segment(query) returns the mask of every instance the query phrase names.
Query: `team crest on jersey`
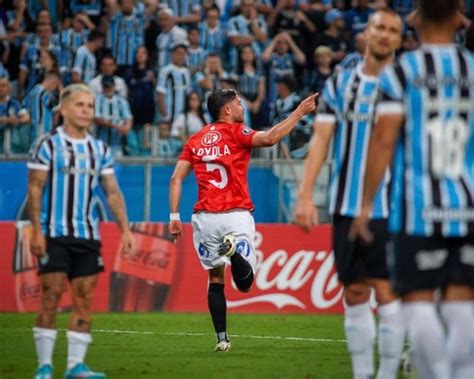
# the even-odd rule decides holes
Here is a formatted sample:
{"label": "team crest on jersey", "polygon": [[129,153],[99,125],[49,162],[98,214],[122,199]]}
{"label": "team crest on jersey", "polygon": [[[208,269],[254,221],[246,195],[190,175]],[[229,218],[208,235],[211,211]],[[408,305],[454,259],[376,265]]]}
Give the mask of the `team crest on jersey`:
{"label": "team crest on jersey", "polygon": [[203,136],[201,142],[203,145],[210,146],[216,144],[222,138],[221,134],[217,131],[210,131]]}
{"label": "team crest on jersey", "polygon": [[245,135],[247,135],[251,134],[252,131],[253,130],[247,127],[246,127],[242,129],[242,133]]}

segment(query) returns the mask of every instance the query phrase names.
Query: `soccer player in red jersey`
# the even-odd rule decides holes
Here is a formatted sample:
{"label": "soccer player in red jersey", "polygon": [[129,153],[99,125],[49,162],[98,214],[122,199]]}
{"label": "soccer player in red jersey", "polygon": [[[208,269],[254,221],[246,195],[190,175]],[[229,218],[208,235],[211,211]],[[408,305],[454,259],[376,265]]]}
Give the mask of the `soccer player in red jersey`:
{"label": "soccer player in red jersey", "polygon": [[179,158],[170,182],[170,232],[177,238],[181,236],[182,230],[179,214],[179,206],[183,179],[194,169],[198,185],[198,201],[194,207],[192,219],[194,244],[202,265],[209,273],[208,303],[209,309],[217,336],[215,351],[229,351],[230,343],[226,330],[226,301],[224,291],[224,265],[230,261],[233,280],[237,288],[243,292],[248,292],[253,282],[257,259],[254,250],[254,242],[255,226],[252,214],[254,207],[249,195],[247,179],[248,169],[252,148],[272,146],[276,144],[291,132],[300,119],[307,114],[315,111],[318,94],[310,96],[303,100],[288,118],[266,131],[254,131],[243,124],[244,112],[239,95],[235,90],[217,90],[208,97],[208,109],[215,122],[205,126],[202,130],[190,137]]}

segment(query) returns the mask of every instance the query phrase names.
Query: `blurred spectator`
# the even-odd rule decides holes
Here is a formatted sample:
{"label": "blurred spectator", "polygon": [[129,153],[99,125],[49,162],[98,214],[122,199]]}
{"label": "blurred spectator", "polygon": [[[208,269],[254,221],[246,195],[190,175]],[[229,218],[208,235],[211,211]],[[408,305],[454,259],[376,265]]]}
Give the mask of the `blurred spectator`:
{"label": "blurred spectator", "polygon": [[[279,79],[277,83],[278,96],[271,113],[271,124],[274,125],[280,122],[289,116],[297,107],[301,100],[296,92],[296,84],[293,78],[287,76]],[[288,137],[284,141],[288,147],[291,158],[303,159],[307,152],[307,145],[310,139],[312,131],[312,116],[306,115],[299,121],[294,129]]]}
{"label": "blurred spectator", "polygon": [[319,33],[315,40],[314,49],[321,45],[330,47],[333,52],[333,63],[339,63],[345,56],[347,48],[344,38],[344,25],[345,25],[343,12],[334,9],[327,12],[325,16],[325,21],[328,27],[323,33]]}
{"label": "blurred spectator", "polygon": [[186,65],[190,71],[191,75],[193,75],[197,72],[202,70],[204,66],[206,56],[208,52],[199,46],[200,35],[198,27],[191,27],[188,32],[188,36],[189,46],[187,50]]}
{"label": "blurred spectator", "polygon": [[7,18],[7,38],[9,42],[9,47],[7,67],[9,71],[11,80],[17,79],[19,70],[21,48],[24,40],[28,32],[34,31],[34,25],[33,20],[27,8],[26,0],[15,0],[13,3],[13,9],[7,10],[6,14]]}
{"label": "blurred spectator", "polygon": [[95,28],[95,26],[85,13],[80,12],[74,15],[72,22],[72,27],[65,30],[60,33],[60,45],[62,50],[65,72],[63,76],[64,80],[63,80],[66,85],[70,83],[72,78],[72,70],[77,49],[81,46],[87,43],[87,38],[91,30]]}
{"label": "blurred spectator", "polygon": [[129,135],[128,142],[128,154],[133,155],[149,155],[150,149],[145,147],[145,141],[146,137],[144,131],[145,125],[149,125],[154,122],[155,110],[154,91],[156,80],[149,58],[148,50],[143,46],[138,48],[136,55],[136,59],[135,64],[132,69],[127,72],[126,81],[128,85],[130,96],[130,106],[134,121],[133,127]]}
{"label": "blurred spectator", "polygon": [[103,93],[102,80],[103,76],[112,76],[114,79],[114,85],[115,91],[123,97],[126,98],[128,97],[128,91],[126,83],[124,79],[118,76],[114,75],[116,71],[117,67],[114,59],[111,55],[107,55],[102,58],[101,62],[100,67],[101,74],[97,76],[89,82],[89,86],[93,92],[97,95]]}
{"label": "blurred spectator", "polygon": [[[273,8],[273,1],[271,0],[256,0],[255,2],[257,11],[259,14],[263,14],[266,17],[270,14]],[[241,0],[230,0],[232,1],[228,1],[233,4],[232,5],[234,10],[239,8],[241,5]]]}
{"label": "blurred spectator", "polygon": [[43,49],[52,51],[55,55],[60,66],[60,70],[64,72],[64,67],[61,66],[62,62],[62,53],[60,48],[53,43],[52,36],[52,29],[50,24],[41,23],[43,24],[38,24],[36,28],[38,37],[37,43],[28,46],[21,60],[19,76],[19,88],[20,96],[28,92],[34,85],[38,83],[42,68],[40,61],[40,51]]}
{"label": "blurred spectator", "polygon": [[231,18],[228,24],[228,36],[232,46],[230,50],[229,65],[230,70],[235,72],[238,62],[238,48],[245,45],[252,45],[252,47],[257,56],[260,57],[267,38],[267,24],[264,18],[258,15],[254,0],[241,0],[240,10],[240,14]]}
{"label": "blurred spectator", "polygon": [[409,29],[408,29],[403,33],[401,49],[403,53],[404,52],[405,52],[414,50],[418,48],[418,42],[416,34],[413,30]]}
{"label": "blurred spectator", "polygon": [[100,16],[102,9],[102,0],[68,0],[70,1],[69,5],[70,13],[74,15],[80,12],[85,13],[91,20],[94,24],[98,25]]}
{"label": "blurred spectator", "polygon": [[97,67],[95,55],[98,50],[103,46],[104,40],[104,36],[100,31],[93,30],[89,35],[86,44],[78,48],[75,55],[72,72],[72,83],[78,83],[82,82],[86,84],[89,84],[97,73]]}
{"label": "blurred spectator", "polygon": [[178,138],[184,144],[190,136],[201,130],[205,126],[206,122],[204,118],[203,111],[201,105],[201,98],[197,92],[193,91],[187,95],[185,105],[184,112],[177,117],[173,123],[171,129],[171,137]]}
{"label": "blurred spectator", "polygon": [[171,125],[169,121],[161,121],[158,126],[158,134],[157,148],[158,156],[162,158],[174,158],[178,156],[182,148],[182,144],[181,140],[177,138],[171,137],[170,133]]}
{"label": "blurred spectator", "polygon": [[471,51],[472,52],[474,52],[474,23],[471,23],[470,27],[469,28],[466,33],[465,44],[465,48]]}
{"label": "blurred spectator", "polygon": [[272,30],[274,35],[283,32],[288,33],[300,48],[304,48],[303,33],[306,31],[312,33],[316,33],[316,27],[312,22],[305,14],[302,10],[300,10],[296,4],[295,0],[278,0],[277,4],[271,13],[268,19],[268,25]]}
{"label": "blurred spectator", "polygon": [[172,10],[168,8],[163,8],[158,13],[158,23],[161,29],[161,32],[156,39],[157,57],[157,67],[160,69],[170,63],[171,59],[171,47],[180,44],[187,45],[187,32],[176,24],[174,15]]}
{"label": "blurred spectator", "polygon": [[208,92],[210,92],[220,88],[220,79],[228,76],[229,74],[224,70],[221,59],[218,55],[214,54],[209,54],[206,59],[203,71],[196,73],[195,80],[199,87],[199,92],[206,94]]}
{"label": "blurred spectator", "polygon": [[171,124],[176,119],[178,115],[184,111],[184,107],[186,95],[191,91],[191,78],[189,70],[184,66],[186,57],[186,46],[178,44],[172,48],[171,63],[163,67],[159,72],[158,82],[156,87],[157,97],[157,109],[161,120],[169,121]]}
{"label": "blurred spectator", "polygon": [[251,124],[247,126],[257,129],[258,127],[258,116],[265,98],[265,78],[262,72],[261,65],[258,65],[255,54],[250,46],[245,46],[241,48],[238,68],[237,73],[239,77],[238,90],[242,99],[244,99],[251,114]]}
{"label": "blurred spectator", "polygon": [[162,1],[162,5],[166,6],[172,10],[175,16],[175,23],[182,25],[195,24],[199,22],[201,17],[201,6],[199,0],[182,0],[178,1],[174,0],[172,1],[166,0]]}
{"label": "blurred spectator", "polygon": [[362,32],[355,35],[354,40],[355,51],[346,55],[342,61],[337,65],[336,69],[341,70],[353,68],[360,62],[362,61],[365,53],[366,45],[366,40],[364,34]]}
{"label": "blurred spectator", "polygon": [[20,102],[15,98],[10,97],[11,91],[10,81],[6,78],[0,78],[0,154],[2,154],[8,150],[12,140],[5,139],[5,132],[8,128],[12,134],[18,125],[29,122],[29,117],[28,112],[24,109],[22,109]]}
{"label": "blurred spectator", "polygon": [[306,58],[304,54],[293,41],[290,35],[284,32],[275,36],[262,55],[262,60],[268,67],[268,94],[267,98],[269,102],[273,102],[277,96],[276,84],[277,80],[285,76],[295,77],[297,65],[303,66],[306,62]]}
{"label": "blurred spectator", "polygon": [[133,120],[128,101],[123,97],[115,92],[114,76],[103,76],[101,81],[103,89],[103,93],[98,95],[95,100],[95,116],[94,121],[96,125],[96,136],[110,146],[114,155],[119,157],[123,155],[122,144],[126,145],[126,137],[133,125]]}
{"label": "blurred spectator", "polygon": [[202,48],[210,54],[222,54],[226,36],[224,30],[221,25],[219,20],[220,14],[219,8],[215,5],[207,9],[205,14],[206,14],[205,20],[199,23],[200,39],[199,43]]}
{"label": "blurred spectator", "polygon": [[49,132],[53,129],[54,125],[53,109],[58,105],[58,94],[61,82],[59,74],[56,72],[48,72],[40,84],[35,85],[25,97],[23,101],[23,106],[28,112],[31,118],[29,134],[29,141],[21,141],[21,146],[24,150],[21,152],[27,152],[30,145],[36,138]]}
{"label": "blurred spectator", "polygon": [[109,26],[107,34],[107,47],[110,48],[118,66],[119,75],[126,71],[130,67],[134,64],[136,52],[137,48],[144,45],[144,21],[143,14],[134,11],[134,0],[120,0],[120,11],[116,11],[113,7],[109,7]]}
{"label": "blurred spectator", "polygon": [[327,79],[332,73],[332,51],[330,47],[324,46],[319,46],[314,53],[315,68],[309,72],[309,92],[316,93],[322,93],[322,90]]}
{"label": "blurred spectator", "polygon": [[390,3],[391,8],[393,9],[402,16],[402,18],[409,14],[411,11],[415,10],[416,6],[416,0],[391,0]]}
{"label": "blurred spectator", "polygon": [[55,54],[49,50],[41,50],[40,53],[40,57],[39,61],[41,66],[41,69],[38,78],[38,82],[42,81],[45,76],[49,73],[51,72],[60,73],[59,70],[57,58]]}
{"label": "blurred spectator", "polygon": [[353,0],[353,6],[347,11],[345,19],[346,21],[346,28],[348,32],[348,37],[352,38],[353,36],[362,31],[366,28],[370,14],[374,13],[374,10],[368,6],[368,0]]}
{"label": "blurred spectator", "polygon": [[5,78],[10,79],[10,75],[8,70],[5,67],[1,61],[0,62],[0,78]]}
{"label": "blurred spectator", "polygon": [[326,24],[324,20],[324,16],[329,8],[325,6],[321,0],[311,0],[308,5],[308,9],[304,12],[315,27],[316,32],[320,33],[326,28]]}

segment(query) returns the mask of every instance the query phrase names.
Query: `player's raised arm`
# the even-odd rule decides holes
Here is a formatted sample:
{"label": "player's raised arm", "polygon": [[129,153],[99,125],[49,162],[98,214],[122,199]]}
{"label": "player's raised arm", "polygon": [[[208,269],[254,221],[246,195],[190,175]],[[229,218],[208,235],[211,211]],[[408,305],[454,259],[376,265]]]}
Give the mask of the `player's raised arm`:
{"label": "player's raised arm", "polygon": [[169,232],[176,238],[180,237],[182,232],[182,226],[180,221],[179,210],[179,205],[181,196],[182,188],[182,183],[184,179],[192,170],[192,165],[190,161],[184,160],[178,160],[174,171],[170,181],[169,195],[170,217]]}
{"label": "player's raised arm", "polygon": [[306,231],[310,230],[312,226],[318,223],[317,210],[313,202],[313,188],[316,180],[325,161],[329,145],[335,129],[335,120],[327,120],[321,121],[315,120],[313,135],[311,140],[307,157],[305,158],[303,170],[299,187],[298,201],[295,207],[295,213],[294,217],[295,223],[301,227]]}
{"label": "player's raised arm", "polygon": [[284,120],[266,131],[262,131],[255,133],[252,139],[252,147],[265,147],[272,146],[276,144],[290,133],[301,118],[307,114],[315,111],[316,109],[317,99],[320,94],[313,94],[302,101],[294,111]]}

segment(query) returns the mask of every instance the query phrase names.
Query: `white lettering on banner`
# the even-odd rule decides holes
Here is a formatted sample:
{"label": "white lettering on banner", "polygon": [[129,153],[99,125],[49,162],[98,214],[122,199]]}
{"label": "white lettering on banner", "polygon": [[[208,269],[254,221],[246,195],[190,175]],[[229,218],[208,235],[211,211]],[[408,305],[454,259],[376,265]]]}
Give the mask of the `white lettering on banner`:
{"label": "white lettering on banner", "polygon": [[[259,262],[255,275],[255,288],[260,291],[272,291],[273,293],[259,295],[236,301],[228,300],[227,304],[230,309],[246,305],[264,302],[270,303],[279,309],[289,305],[298,307],[306,310],[305,302],[289,292],[298,291],[313,278],[309,296],[314,307],[318,309],[327,309],[332,307],[342,300],[343,288],[337,289],[340,285],[336,273],[332,271],[334,264],[334,255],[325,251],[300,250],[293,253],[289,253],[283,249],[277,250],[270,254],[265,255],[259,248],[263,241],[263,235],[257,231],[255,242],[255,252]],[[310,266],[315,262],[321,262],[320,268],[316,270]],[[278,267],[279,271],[275,272]]]}

